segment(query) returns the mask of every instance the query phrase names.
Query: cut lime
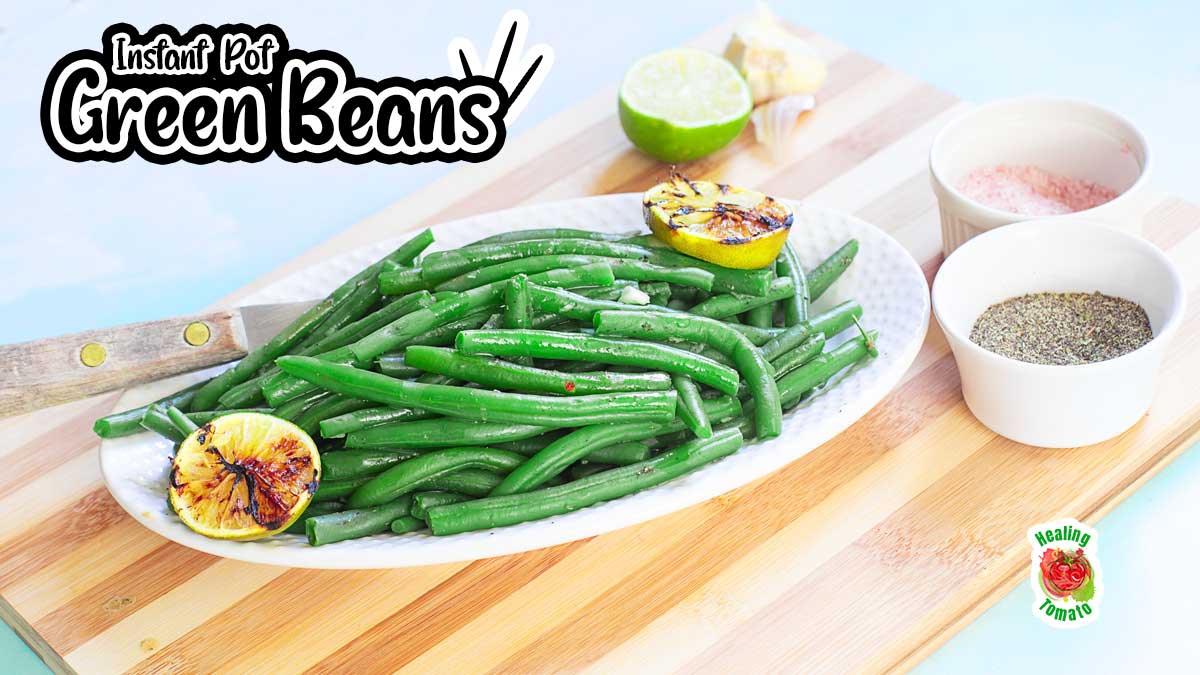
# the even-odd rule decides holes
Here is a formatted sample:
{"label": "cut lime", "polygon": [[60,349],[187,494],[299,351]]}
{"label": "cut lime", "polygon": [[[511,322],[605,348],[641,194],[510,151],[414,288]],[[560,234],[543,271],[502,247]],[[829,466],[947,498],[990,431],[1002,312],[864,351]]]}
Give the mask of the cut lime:
{"label": "cut lime", "polygon": [[193,432],[181,443],[173,460],[169,480],[169,503],[186,526],[198,533],[212,538],[245,540],[264,537],[284,530],[299,518],[311,500],[320,479],[320,460],[317,447],[308,434],[286,420],[259,413],[234,413],[216,418]]}
{"label": "cut lime", "polygon": [[785,242],[794,219],[792,211],[788,206],[762,193],[708,181],[692,181],[674,172],[669,180],[654,186],[643,195],[643,210],[646,221],[655,237],[682,253],[729,268],[746,269],[760,269],[774,263]]}
{"label": "cut lime", "polygon": [[646,153],[665,162],[683,162],[709,155],[731,142],[745,126],[753,107],[749,87],[731,63],[720,57],[698,49],[681,48],[669,50],[644,57],[633,65],[626,74],[619,92],[619,116],[624,131],[633,144]]}

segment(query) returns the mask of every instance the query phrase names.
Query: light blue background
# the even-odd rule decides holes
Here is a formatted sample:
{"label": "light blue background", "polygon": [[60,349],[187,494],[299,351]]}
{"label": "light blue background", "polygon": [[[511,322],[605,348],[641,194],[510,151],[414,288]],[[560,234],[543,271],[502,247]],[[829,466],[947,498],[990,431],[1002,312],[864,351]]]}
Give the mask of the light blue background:
{"label": "light blue background", "polygon": [[[444,74],[447,40],[461,34],[484,46],[505,8],[522,7],[531,17],[530,40],[550,42],[557,54],[555,67],[512,131],[517,134],[611,82],[640,54],[679,44],[749,5],[711,0],[653,3],[617,0],[601,3],[532,2],[202,3],[0,2],[0,309],[0,343],[30,339],[71,331],[195,311],[450,170],[446,165],[406,166],[294,165],[272,160],[254,165],[156,166],[136,160],[118,164],[70,164],[53,156],[43,142],[36,115],[44,78],[54,61],[69,50],[97,46],[102,29],[121,20],[143,28],[163,22],[183,27],[202,22],[277,23],[297,47],[339,50],[366,76]],[[776,2],[778,13],[971,101],[1038,92],[1078,96],[1116,108],[1142,125],[1157,155],[1155,183],[1200,202],[1194,162],[1200,154],[1200,50],[1194,33],[1200,24],[1200,2],[1002,1],[987,3],[870,2]],[[1064,634],[1046,627],[1029,614],[1030,591],[1022,585],[923,664],[924,672],[1011,671],[1069,667],[1094,672],[1188,666],[1200,663],[1188,584],[1152,576],[1164,567],[1178,569],[1199,558],[1200,460],[1193,448],[1099,524],[1107,584],[1103,616],[1084,630]],[[0,632],[0,664],[34,671],[28,652],[8,633]]]}

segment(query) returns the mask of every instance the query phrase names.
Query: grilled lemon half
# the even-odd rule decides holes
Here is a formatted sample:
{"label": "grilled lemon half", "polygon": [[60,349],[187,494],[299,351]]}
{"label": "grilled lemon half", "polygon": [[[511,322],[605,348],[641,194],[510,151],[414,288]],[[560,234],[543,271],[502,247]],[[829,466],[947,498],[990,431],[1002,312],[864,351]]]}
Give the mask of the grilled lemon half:
{"label": "grilled lemon half", "polygon": [[654,186],[643,195],[643,212],[646,223],[657,238],[682,253],[729,268],[746,269],[760,269],[774,263],[787,238],[794,216],[790,208],[765,194],[708,181],[692,181],[674,172],[668,181]]}
{"label": "grilled lemon half", "polygon": [[181,444],[173,460],[169,478],[169,502],[182,521],[193,531],[212,538],[244,540],[269,536],[285,529],[301,516],[316,490],[320,476],[320,459],[316,445],[308,434],[286,420],[260,413],[234,413],[213,420],[191,433]]}

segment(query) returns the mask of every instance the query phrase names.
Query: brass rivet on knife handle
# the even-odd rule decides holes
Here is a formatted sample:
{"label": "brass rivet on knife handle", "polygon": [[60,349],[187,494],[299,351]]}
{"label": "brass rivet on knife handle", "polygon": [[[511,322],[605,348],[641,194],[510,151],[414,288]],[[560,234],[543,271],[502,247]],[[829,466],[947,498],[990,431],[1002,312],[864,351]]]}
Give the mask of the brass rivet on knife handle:
{"label": "brass rivet on knife handle", "polygon": [[[241,311],[219,310],[210,313],[123,325],[15,344],[0,345],[0,418],[63,402],[207,367],[244,357],[248,347]],[[294,312],[301,313],[311,303],[299,303]]]}
{"label": "brass rivet on knife handle", "polygon": [[84,345],[80,351],[80,360],[85,366],[92,367],[96,367],[104,363],[107,358],[107,350],[100,344],[95,342],[91,342]]}
{"label": "brass rivet on knife handle", "polygon": [[200,346],[207,343],[211,337],[211,330],[204,322],[196,321],[187,325],[184,331],[184,339],[189,345],[196,346]]}

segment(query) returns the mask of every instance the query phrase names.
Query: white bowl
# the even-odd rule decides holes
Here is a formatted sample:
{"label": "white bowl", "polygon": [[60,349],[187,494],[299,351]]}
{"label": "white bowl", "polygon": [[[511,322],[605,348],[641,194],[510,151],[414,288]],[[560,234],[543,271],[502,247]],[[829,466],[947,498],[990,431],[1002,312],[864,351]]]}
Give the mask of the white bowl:
{"label": "white bowl", "polygon": [[[1060,217],[1025,222],[990,231],[964,244],[944,262],[932,285],[932,309],[950,344],[959,369],[965,401],[974,415],[994,432],[1019,442],[1042,447],[1073,447],[1097,443],[1118,435],[1136,423],[1150,406],[1156,374],[1167,347],[1184,314],[1185,293],[1178,271],[1158,248],[1136,236],[1099,223],[1076,217]],[[988,306],[1017,295],[1044,292],[1098,292],[1135,301],[1146,310],[1155,338],[1139,349],[1111,360],[1081,365],[1060,366],[1025,363],[992,353],[971,342],[968,336],[975,321]]]}
{"label": "white bowl", "polygon": [[944,252],[947,256],[969,239],[994,228],[1029,219],[1033,216],[1002,211],[967,198],[956,186],[973,170],[999,165],[1034,165],[1059,175],[1087,180],[1117,191],[1118,198],[1099,206],[1070,215],[1089,218],[1140,235],[1145,206],[1143,193],[1150,167],[1149,148],[1143,136],[1128,120],[1107,109],[1082,101],[1054,98],[1026,97],[998,101],[977,107],[951,122],[937,134],[931,147],[929,160],[932,186],[939,204]]}

